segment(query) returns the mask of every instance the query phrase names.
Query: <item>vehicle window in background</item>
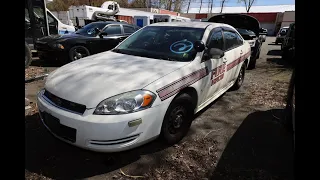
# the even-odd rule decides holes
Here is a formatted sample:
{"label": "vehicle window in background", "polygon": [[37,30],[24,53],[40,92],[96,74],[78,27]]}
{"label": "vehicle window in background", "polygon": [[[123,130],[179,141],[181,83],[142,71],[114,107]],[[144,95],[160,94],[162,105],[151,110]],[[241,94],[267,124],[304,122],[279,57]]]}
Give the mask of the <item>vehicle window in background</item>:
{"label": "vehicle window in background", "polygon": [[144,28],[140,30],[130,37],[125,40],[115,49],[112,51],[120,53],[133,55],[137,56],[153,58],[157,59],[177,61],[190,61],[194,59],[197,53],[193,47],[193,43],[198,40],[201,40],[205,29],[184,27],[164,26],[150,26]]}
{"label": "vehicle window in background", "polygon": [[134,28],[129,26],[123,25],[125,35],[126,34],[130,34],[136,31],[135,30]]}
{"label": "vehicle window in background", "polygon": [[224,50],[224,44],[222,35],[222,31],[218,31],[218,32],[213,33],[210,38],[208,43],[208,47],[211,48],[217,48],[223,50]]}
{"label": "vehicle window in background", "polygon": [[107,35],[122,34],[121,32],[121,28],[120,25],[111,25],[109,26],[105,29],[102,31],[105,33],[107,33]]}
{"label": "vehicle window in background", "polygon": [[100,29],[100,30],[104,28],[107,25],[104,23],[91,23],[87,25],[75,32],[76,34],[80,34],[80,35],[93,37],[97,35],[99,32],[96,31],[96,28]]}
{"label": "vehicle window in background", "polygon": [[237,46],[238,46],[238,40],[236,34],[236,33],[228,31],[224,31],[224,33],[225,47],[226,51],[231,49]]}

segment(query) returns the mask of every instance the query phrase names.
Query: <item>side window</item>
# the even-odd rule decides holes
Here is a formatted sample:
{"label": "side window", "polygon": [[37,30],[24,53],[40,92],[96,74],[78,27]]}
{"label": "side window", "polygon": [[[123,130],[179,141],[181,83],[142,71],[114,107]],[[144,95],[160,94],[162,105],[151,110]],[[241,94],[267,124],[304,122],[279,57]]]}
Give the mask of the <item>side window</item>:
{"label": "side window", "polygon": [[223,34],[224,32],[225,46],[226,51],[238,46],[238,41],[236,33],[228,31],[224,31]]}
{"label": "side window", "polygon": [[135,32],[135,29],[132,27],[124,25],[123,27],[124,29],[124,33],[126,34],[130,34]]}
{"label": "side window", "polygon": [[112,26],[108,26],[106,29],[105,28],[103,32],[107,33],[108,35],[121,34],[121,30],[120,25],[110,25]]}
{"label": "side window", "polygon": [[48,20],[48,24],[51,25],[56,25],[57,24],[57,20],[54,18],[53,17],[50,13],[47,13]]}
{"label": "side window", "polygon": [[208,42],[208,47],[211,48],[217,48],[223,50],[224,50],[224,46],[223,48],[224,43],[223,42],[222,31],[217,31],[219,32],[214,32],[211,36]]}

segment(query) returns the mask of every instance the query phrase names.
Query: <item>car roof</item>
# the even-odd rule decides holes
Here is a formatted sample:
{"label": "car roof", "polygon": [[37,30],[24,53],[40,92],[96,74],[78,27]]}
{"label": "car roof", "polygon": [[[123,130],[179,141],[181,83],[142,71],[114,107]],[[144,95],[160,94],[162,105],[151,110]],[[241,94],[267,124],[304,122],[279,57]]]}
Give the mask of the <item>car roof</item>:
{"label": "car roof", "polygon": [[163,22],[155,23],[148,26],[168,26],[185,27],[201,28],[203,29],[207,28],[210,25],[214,27],[212,28],[224,26],[225,27],[229,27],[233,28],[232,26],[225,24],[220,23],[204,22],[197,22],[194,21],[190,22]]}

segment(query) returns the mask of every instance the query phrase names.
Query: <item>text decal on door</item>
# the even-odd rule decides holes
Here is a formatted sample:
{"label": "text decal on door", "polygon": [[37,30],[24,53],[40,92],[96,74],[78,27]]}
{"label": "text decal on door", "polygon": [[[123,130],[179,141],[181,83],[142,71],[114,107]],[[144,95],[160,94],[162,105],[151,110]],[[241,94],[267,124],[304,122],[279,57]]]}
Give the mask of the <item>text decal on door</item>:
{"label": "text decal on door", "polygon": [[226,67],[225,64],[225,63],[212,70],[211,82],[212,82],[211,86],[215,84],[224,78],[224,74],[226,70],[225,67]]}

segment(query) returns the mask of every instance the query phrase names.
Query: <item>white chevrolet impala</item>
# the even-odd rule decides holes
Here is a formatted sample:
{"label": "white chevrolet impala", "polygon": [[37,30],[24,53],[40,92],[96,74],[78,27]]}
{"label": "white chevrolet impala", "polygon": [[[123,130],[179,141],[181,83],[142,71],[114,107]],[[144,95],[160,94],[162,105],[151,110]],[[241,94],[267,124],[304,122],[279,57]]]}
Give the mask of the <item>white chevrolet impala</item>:
{"label": "white chevrolet impala", "polygon": [[250,57],[250,46],[233,27],[225,24],[200,22],[191,22],[185,23],[176,22],[172,23],[158,23],[147,26],[134,33],[112,50],[91,56],[75,61],[57,69],[48,76],[44,89],[38,93],[38,106],[41,118],[47,129],[56,137],[66,142],[85,149],[102,152],[113,152],[127,150],[144,144],[160,136],[166,143],[173,144],[179,142],[189,130],[194,114],[208,105],[229,89],[239,89],[243,82],[246,68]]}

